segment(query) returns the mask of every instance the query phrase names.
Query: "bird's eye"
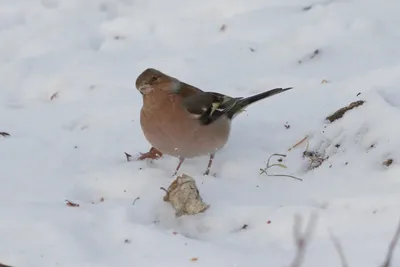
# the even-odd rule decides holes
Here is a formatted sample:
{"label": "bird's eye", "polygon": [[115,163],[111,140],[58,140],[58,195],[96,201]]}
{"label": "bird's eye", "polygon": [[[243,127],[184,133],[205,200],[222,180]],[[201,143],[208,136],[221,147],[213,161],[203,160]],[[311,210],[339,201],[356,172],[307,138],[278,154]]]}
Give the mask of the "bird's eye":
{"label": "bird's eye", "polygon": [[153,82],[157,81],[158,79],[158,77],[154,76],[153,76],[150,81]]}

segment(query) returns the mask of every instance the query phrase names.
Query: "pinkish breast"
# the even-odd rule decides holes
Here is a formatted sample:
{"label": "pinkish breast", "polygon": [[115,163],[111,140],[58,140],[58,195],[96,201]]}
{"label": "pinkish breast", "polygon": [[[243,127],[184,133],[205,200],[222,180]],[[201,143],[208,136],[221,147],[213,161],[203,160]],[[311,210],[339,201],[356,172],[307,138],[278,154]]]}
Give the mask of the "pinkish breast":
{"label": "pinkish breast", "polygon": [[198,121],[192,118],[186,110],[182,107],[180,97],[175,95],[169,95],[161,97],[155,93],[144,97],[144,104],[141,110],[140,120],[142,129],[146,138],[151,145],[163,153],[176,157],[193,158],[193,157],[207,155],[223,148],[228,140],[230,132],[230,120],[226,118],[222,118],[207,126],[200,125]]}

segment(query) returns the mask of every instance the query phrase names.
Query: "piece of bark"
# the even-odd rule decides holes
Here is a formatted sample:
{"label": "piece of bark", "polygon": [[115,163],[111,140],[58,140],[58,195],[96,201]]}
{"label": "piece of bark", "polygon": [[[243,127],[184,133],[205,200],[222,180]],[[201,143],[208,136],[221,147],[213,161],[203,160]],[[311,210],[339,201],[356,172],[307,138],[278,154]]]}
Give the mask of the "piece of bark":
{"label": "piece of bark", "polygon": [[346,112],[362,105],[366,102],[362,100],[361,100],[350,103],[348,106],[347,106],[340,109],[335,112],[327,117],[325,118],[328,120],[331,122],[332,122],[343,117],[343,116]]}
{"label": "piece of bark", "polygon": [[183,215],[194,215],[199,213],[204,212],[208,209],[210,205],[204,203],[200,195],[194,179],[188,175],[182,173],[182,176],[177,177],[171,184],[167,190],[163,188],[161,188],[167,192],[163,199],[171,204],[176,212],[176,217],[179,217]]}

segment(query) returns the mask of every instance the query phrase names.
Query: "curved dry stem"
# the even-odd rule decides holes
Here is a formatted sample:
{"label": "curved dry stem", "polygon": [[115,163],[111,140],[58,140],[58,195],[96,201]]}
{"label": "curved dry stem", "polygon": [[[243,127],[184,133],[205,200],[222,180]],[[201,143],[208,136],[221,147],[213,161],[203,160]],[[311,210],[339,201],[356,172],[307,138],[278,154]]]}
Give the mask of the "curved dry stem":
{"label": "curved dry stem", "polygon": [[279,174],[268,174],[267,170],[272,167],[277,166],[284,168],[286,168],[286,166],[282,164],[274,164],[270,165],[270,161],[273,156],[275,156],[286,157],[287,155],[275,153],[269,157],[267,161],[267,165],[266,168],[262,169],[261,167],[260,170],[261,174],[265,173],[267,176],[287,177],[288,177],[296,180],[303,181],[302,179],[291,175]]}

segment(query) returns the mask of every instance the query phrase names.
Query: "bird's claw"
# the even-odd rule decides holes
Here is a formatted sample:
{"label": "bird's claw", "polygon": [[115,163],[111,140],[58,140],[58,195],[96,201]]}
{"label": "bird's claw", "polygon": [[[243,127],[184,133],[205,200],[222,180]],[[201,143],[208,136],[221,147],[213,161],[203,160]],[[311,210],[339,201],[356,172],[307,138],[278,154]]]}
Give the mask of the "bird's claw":
{"label": "bird's claw", "polygon": [[140,153],[141,156],[137,158],[139,159],[137,160],[152,159],[157,159],[161,157],[162,157],[163,154],[159,151],[153,147],[152,147],[149,152],[144,153]]}

